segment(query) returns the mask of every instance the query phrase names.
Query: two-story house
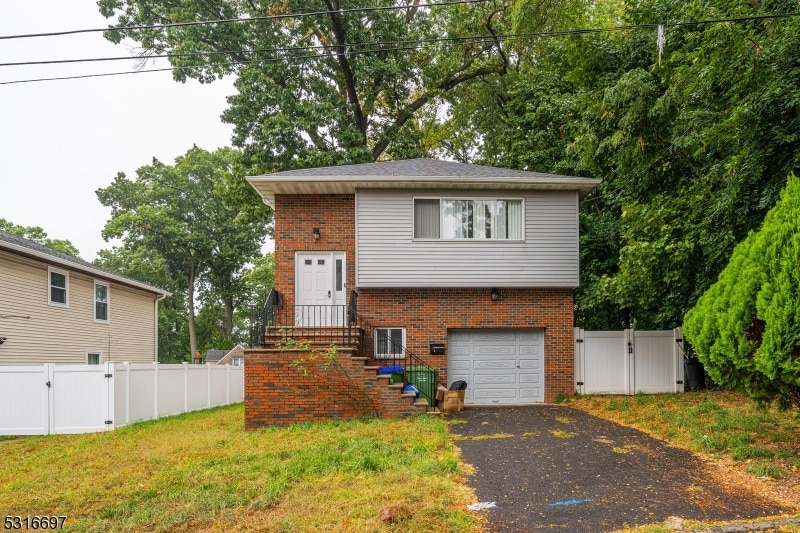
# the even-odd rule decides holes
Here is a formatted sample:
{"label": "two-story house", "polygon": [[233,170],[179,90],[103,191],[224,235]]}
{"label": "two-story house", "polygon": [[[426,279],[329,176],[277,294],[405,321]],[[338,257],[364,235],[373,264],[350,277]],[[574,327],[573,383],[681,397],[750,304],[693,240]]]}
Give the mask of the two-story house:
{"label": "two-story house", "polygon": [[157,362],[158,334],[158,301],[170,294],[158,288],[100,268],[27,239],[0,230],[0,359],[0,365],[22,365],[47,363],[68,364],[99,364],[107,362]]}
{"label": "two-story house", "polygon": [[292,309],[296,325],[342,323],[357,299],[357,315],[376,327],[369,357],[386,365],[401,349],[411,351],[439,371],[439,383],[466,382],[466,404],[518,404],[554,401],[558,395],[574,393],[573,292],[579,281],[579,202],[600,183],[597,179],[545,174],[426,159],[416,159],[279,172],[247,179],[274,212],[275,262],[275,290],[283,307]]}

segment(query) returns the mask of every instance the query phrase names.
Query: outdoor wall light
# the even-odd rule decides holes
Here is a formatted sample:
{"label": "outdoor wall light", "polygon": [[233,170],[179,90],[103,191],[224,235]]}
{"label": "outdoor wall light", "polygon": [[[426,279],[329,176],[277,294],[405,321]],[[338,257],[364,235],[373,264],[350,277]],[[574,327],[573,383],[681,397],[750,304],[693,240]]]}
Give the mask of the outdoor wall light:
{"label": "outdoor wall light", "polygon": [[7,339],[6,337],[0,337],[0,345],[2,345]]}
{"label": "outdoor wall light", "polygon": [[315,240],[318,240],[320,237],[320,229],[318,228],[313,228],[312,230],[312,234]]}
{"label": "outdoor wall light", "polygon": [[499,297],[499,294],[498,289],[494,288],[492,288],[491,291],[491,300],[493,301],[497,301]]}

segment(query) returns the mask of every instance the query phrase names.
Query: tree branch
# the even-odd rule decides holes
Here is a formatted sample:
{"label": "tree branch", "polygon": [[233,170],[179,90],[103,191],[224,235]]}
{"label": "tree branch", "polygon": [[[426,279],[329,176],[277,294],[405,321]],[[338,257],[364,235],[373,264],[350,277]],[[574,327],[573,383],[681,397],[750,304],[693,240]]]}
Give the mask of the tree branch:
{"label": "tree branch", "polygon": [[355,76],[347,58],[345,52],[347,40],[341,18],[338,12],[338,5],[334,6],[331,0],[325,0],[325,4],[330,12],[330,17],[332,24],[333,33],[336,40],[336,56],[344,77],[345,87],[349,102],[355,117],[357,126],[362,135],[365,147],[367,143],[367,121],[360,104],[356,88],[356,83]]}

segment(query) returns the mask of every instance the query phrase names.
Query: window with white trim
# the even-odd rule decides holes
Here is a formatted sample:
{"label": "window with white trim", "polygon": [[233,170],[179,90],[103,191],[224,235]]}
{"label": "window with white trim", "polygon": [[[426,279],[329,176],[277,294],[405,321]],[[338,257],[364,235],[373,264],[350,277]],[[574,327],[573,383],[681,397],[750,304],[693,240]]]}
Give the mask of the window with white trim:
{"label": "window with white trim", "polygon": [[68,307],[69,305],[69,272],[60,270],[48,267],[48,302],[50,305]]}
{"label": "window with white trim", "polygon": [[404,353],[403,350],[405,346],[406,334],[405,328],[375,328],[374,332],[375,340],[375,359],[391,359],[402,358]]}
{"label": "window with white trim", "polygon": [[97,365],[102,364],[102,351],[87,351],[86,356],[86,360],[88,365]]}
{"label": "window with white trim", "polygon": [[518,199],[474,198],[469,199],[447,198],[414,198],[414,239],[458,239],[521,240],[523,236],[523,200]]}
{"label": "window with white trim", "polygon": [[94,285],[94,320],[97,322],[103,322],[107,323],[109,320],[109,284],[95,280]]}

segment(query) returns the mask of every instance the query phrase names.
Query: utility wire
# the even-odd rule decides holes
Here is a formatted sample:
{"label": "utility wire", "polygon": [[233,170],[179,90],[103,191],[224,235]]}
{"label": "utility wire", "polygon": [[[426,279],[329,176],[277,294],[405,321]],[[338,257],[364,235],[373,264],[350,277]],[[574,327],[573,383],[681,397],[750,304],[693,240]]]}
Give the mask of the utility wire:
{"label": "utility wire", "polygon": [[[657,28],[659,23],[619,26],[605,28],[592,28],[507,34],[433,38],[410,41],[384,41],[369,43],[354,43],[346,45],[348,55],[357,55],[369,53],[415,50],[443,42],[472,42],[476,43],[502,41],[517,39],[546,38],[561,36],[581,35]],[[59,63],[93,62],[156,58],[203,57],[236,53],[244,54],[267,53],[281,53],[297,51],[310,51],[334,48],[341,48],[341,45],[324,46],[320,45],[314,46],[309,46],[251,50],[214,51],[186,54],[165,54],[141,57],[96,58],[31,62],[1,63],[0,66],[24,66]],[[0,85],[46,81],[77,79],[134,74],[172,70],[189,70],[210,67],[232,66],[255,63],[266,63],[312,59],[318,59],[322,56],[316,55],[287,56],[261,59],[245,60],[205,65],[177,66],[166,68],[46,78],[28,79],[0,82]],[[663,26],[681,27],[685,26],[798,17],[800,12],[785,13],[670,23],[664,23]],[[356,47],[378,46],[379,48],[360,50]],[[392,47],[381,47],[389,44]]]}
{"label": "utility wire", "polygon": [[413,9],[464,4],[482,3],[490,0],[452,0],[444,2],[399,6],[387,6],[360,8],[293,13],[243,18],[210,20],[151,25],[141,25],[101,28],[94,28],[42,33],[23,34],[0,36],[0,40],[31,38],[49,37],[102,32],[118,30],[119,31],[157,29],[163,29],[177,27],[187,27],[201,25],[209,25],[263,21],[269,21],[335,14],[362,13],[378,11]]}
{"label": "utility wire", "polygon": [[[41,65],[132,60],[139,60],[173,58],[201,57],[236,54],[281,53],[290,52],[307,52],[341,48],[347,48],[347,54],[361,54],[371,52],[406,50],[413,45],[447,42],[471,42],[478,43],[498,39],[504,40],[508,39],[528,37],[532,34],[510,34],[506,35],[478,35],[455,37],[446,37],[411,40],[379,41],[364,43],[353,43],[345,45],[312,45],[249,50],[244,49],[171,54],[156,54],[144,56],[123,56],[113,57],[35,61],[0,63],[0,67],[17,66],[30,66]],[[365,50],[357,50],[362,47],[380,47],[375,49]],[[295,56],[288,56],[280,60],[298,58]],[[319,56],[306,56],[312,58]]]}
{"label": "utility wire", "polygon": [[[432,38],[421,40],[378,41],[369,43],[350,43],[345,46],[353,52],[355,47],[370,46],[390,46],[371,51],[391,51],[408,49],[404,46],[411,43],[458,42],[474,42],[478,43],[489,40],[504,40],[530,38],[545,38],[563,36],[612,32],[613,31],[630,31],[640,29],[652,29],[661,26],[679,27],[683,26],[784,18],[800,16],[800,12],[774,14],[680,22],[660,24],[654,23],[620,26],[605,28],[592,28],[509,34]],[[310,45],[306,46],[248,50],[243,49],[224,51],[212,51],[176,54],[161,54],[138,57],[134,56],[49,60],[0,63],[0,67],[98,62],[169,58],[204,57],[217,55],[271,53],[322,50],[341,47],[341,45]],[[400,44],[403,48],[390,48]],[[471,2],[484,0],[461,0]],[[426,4],[430,5],[445,5],[443,4]]]}

